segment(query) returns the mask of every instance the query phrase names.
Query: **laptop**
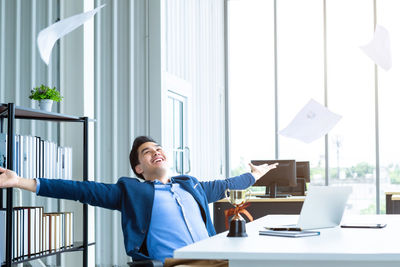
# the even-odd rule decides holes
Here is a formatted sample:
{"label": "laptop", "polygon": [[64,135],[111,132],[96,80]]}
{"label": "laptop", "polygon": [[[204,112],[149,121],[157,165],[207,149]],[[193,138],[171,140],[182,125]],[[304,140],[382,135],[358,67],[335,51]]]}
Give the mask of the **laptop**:
{"label": "laptop", "polygon": [[286,225],[270,227],[266,227],[267,229],[274,230],[292,230],[296,231],[317,229],[334,227],[340,225],[347,201],[352,190],[351,187],[323,186],[310,186],[301,211],[297,225]]}

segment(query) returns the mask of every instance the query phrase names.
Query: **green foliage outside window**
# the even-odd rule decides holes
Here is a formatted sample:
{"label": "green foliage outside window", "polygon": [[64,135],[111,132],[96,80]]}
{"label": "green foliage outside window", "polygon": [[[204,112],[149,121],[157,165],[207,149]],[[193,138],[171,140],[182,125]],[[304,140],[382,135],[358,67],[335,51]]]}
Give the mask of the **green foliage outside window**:
{"label": "green foliage outside window", "polygon": [[346,168],[346,178],[365,178],[369,175],[368,174],[372,175],[374,172],[374,166],[369,164],[365,162],[360,162],[362,163],[359,163],[355,166],[349,167],[351,168]]}
{"label": "green foliage outside window", "polygon": [[[374,203],[372,204],[370,204],[367,208],[360,210],[360,214],[362,215],[371,214],[376,214],[376,204]],[[381,201],[380,204],[380,214],[385,214],[386,212],[386,205],[385,201]]]}
{"label": "green foliage outside window", "polygon": [[[339,167],[333,167],[329,169],[329,177],[332,179],[339,179],[339,171],[341,174],[345,173],[344,177],[342,177],[345,182],[345,180],[354,182],[356,180],[358,181],[368,179],[368,177],[372,177],[375,171],[375,167],[365,162],[362,162],[355,165],[356,166],[337,168]],[[321,167],[310,168],[310,173],[311,177],[325,177],[325,168]],[[400,168],[399,173],[400,175]]]}
{"label": "green foliage outside window", "polygon": [[389,171],[389,177],[392,184],[400,184],[400,167],[397,163],[395,166],[392,165],[388,167]]}

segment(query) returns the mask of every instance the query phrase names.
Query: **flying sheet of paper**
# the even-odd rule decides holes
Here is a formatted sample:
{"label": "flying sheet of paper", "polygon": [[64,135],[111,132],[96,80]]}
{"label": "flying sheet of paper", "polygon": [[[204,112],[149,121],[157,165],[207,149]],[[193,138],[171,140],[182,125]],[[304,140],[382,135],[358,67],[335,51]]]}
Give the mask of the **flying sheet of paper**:
{"label": "flying sheet of paper", "polygon": [[392,61],[391,54],[390,41],[389,32],[383,27],[377,24],[376,27],[373,39],[366,45],[360,47],[363,52],[375,62],[380,67],[387,71],[392,67]]}
{"label": "flying sheet of paper", "polygon": [[50,61],[50,57],[52,49],[56,41],[77,28],[93,17],[99,10],[106,5],[102,5],[94,9],[87,12],[75,15],[65,19],[59,21],[53,24],[39,32],[37,39],[37,43],[41,58],[48,65]]}
{"label": "flying sheet of paper", "polygon": [[291,138],[297,139],[306,143],[310,143],[314,141],[328,133],[337,123],[341,118],[341,116],[332,112],[324,106],[315,101],[316,100],[311,99],[301,110],[290,123],[287,127],[280,131],[279,134]]}

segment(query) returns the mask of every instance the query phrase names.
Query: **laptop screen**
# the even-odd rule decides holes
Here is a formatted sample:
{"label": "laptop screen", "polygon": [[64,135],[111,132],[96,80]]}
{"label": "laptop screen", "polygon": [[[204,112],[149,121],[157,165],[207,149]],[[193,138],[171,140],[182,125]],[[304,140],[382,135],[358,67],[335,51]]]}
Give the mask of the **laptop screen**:
{"label": "laptop screen", "polygon": [[340,224],[345,208],[349,196],[352,190],[351,187],[333,186],[310,186],[302,208],[297,226],[298,227],[305,230],[310,229],[314,229],[334,227]]}

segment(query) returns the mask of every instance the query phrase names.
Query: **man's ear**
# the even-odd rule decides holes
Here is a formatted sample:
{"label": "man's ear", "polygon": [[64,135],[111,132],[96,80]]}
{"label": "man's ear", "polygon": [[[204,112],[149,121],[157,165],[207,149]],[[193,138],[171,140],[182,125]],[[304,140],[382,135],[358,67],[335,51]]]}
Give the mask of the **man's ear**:
{"label": "man's ear", "polygon": [[135,170],[138,174],[142,174],[143,173],[143,169],[139,166],[141,165],[139,164],[135,166]]}

